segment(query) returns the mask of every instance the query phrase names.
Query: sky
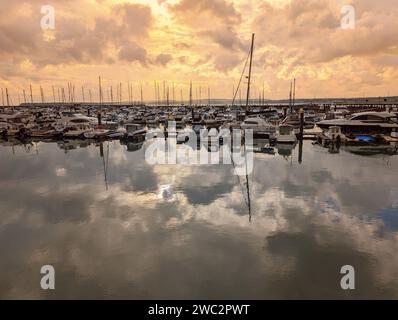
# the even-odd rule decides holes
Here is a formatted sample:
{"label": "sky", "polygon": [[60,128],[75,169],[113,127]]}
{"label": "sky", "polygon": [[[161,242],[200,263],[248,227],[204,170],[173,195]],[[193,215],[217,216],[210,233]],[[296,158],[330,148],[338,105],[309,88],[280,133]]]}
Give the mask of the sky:
{"label": "sky", "polygon": [[[122,100],[128,100],[128,87],[133,86],[133,100],[139,100],[141,84],[145,100],[155,99],[155,80],[159,85],[161,98],[164,85],[170,87],[170,100],[173,96],[178,101],[188,99],[190,81],[193,81],[193,97],[207,99],[209,89],[211,98],[231,98],[240,78],[250,47],[251,34],[255,33],[252,98],[258,98],[263,91],[266,99],[288,98],[291,79],[297,78],[297,98],[352,97],[398,95],[395,84],[398,79],[398,4],[395,0],[148,0],[0,0],[0,87],[8,90],[13,102],[23,101],[23,89],[27,94],[32,83],[34,100],[40,100],[40,86],[47,101],[53,100],[52,85],[57,93],[62,87],[66,90],[68,82],[75,84],[76,100],[82,100],[81,87],[85,90],[86,100],[90,89],[94,100],[98,95],[98,76],[101,76],[105,100],[109,100],[111,85],[115,95],[118,84],[122,83]],[[55,29],[43,30],[41,22],[46,13],[40,13],[43,5],[51,5],[54,9]],[[342,12],[342,7],[348,4],[355,9],[355,25],[353,29],[341,28],[348,15]],[[241,90],[242,98],[246,89],[243,83]]]}

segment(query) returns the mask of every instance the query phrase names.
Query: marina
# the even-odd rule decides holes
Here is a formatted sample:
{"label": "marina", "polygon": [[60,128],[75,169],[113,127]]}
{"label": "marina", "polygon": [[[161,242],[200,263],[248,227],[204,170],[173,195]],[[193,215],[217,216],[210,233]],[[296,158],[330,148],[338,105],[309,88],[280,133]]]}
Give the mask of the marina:
{"label": "marina", "polygon": [[331,108],[323,106],[304,106],[287,111],[288,106],[277,108],[273,106],[262,107],[258,106],[245,107],[232,105],[220,106],[171,106],[167,107],[147,106],[127,106],[123,107],[110,105],[93,106],[81,104],[70,106],[55,105],[47,106],[34,105],[5,108],[0,113],[0,138],[5,141],[16,139],[21,142],[28,141],[61,141],[73,139],[104,141],[117,139],[132,142],[145,140],[152,129],[160,129],[167,132],[168,123],[175,123],[178,131],[179,143],[185,143],[184,130],[191,129],[199,136],[201,130],[213,130],[217,135],[223,130],[252,131],[253,137],[266,140],[263,144],[286,143],[294,144],[303,139],[311,139],[327,147],[332,143],[343,145],[372,147],[376,150],[381,146],[389,146],[392,153],[396,152],[398,140],[398,110],[396,105],[385,106],[383,111],[347,111],[342,115],[333,110],[337,110],[337,105]]}
{"label": "marina", "polygon": [[[269,314],[268,300],[398,300],[398,98],[397,19],[398,9],[387,0],[374,1],[278,0],[161,0],[57,1],[43,6],[39,2],[1,0],[0,19],[0,300],[128,300],[129,314],[138,319],[217,318],[255,319]],[[88,304],[90,317],[95,310],[113,317],[122,309],[102,302],[100,309]],[[305,303],[282,309],[278,302],[277,313],[303,306],[307,317],[311,307]],[[67,311],[76,315],[68,301]],[[41,313],[48,305],[38,305]]]}

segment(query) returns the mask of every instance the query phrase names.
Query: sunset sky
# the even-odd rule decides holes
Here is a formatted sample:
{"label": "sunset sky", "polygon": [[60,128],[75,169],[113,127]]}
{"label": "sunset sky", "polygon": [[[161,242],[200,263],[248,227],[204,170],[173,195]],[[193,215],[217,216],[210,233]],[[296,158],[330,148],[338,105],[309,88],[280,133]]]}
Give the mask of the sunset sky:
{"label": "sunset sky", "polygon": [[[154,81],[159,81],[162,90],[163,80],[170,84],[175,83],[176,99],[180,99],[181,88],[184,100],[188,98],[189,81],[192,80],[195,88],[202,87],[202,98],[207,98],[207,87],[211,88],[211,98],[231,98],[233,85],[237,84],[249,50],[251,33],[256,33],[253,73],[253,99],[258,96],[264,85],[266,99],[288,98],[291,78],[297,78],[297,98],[372,96],[398,95],[398,5],[397,0],[235,0],[113,0],[0,0],[0,86],[8,89],[14,102],[21,98],[23,89],[29,90],[29,83],[33,85],[35,100],[39,100],[39,86],[43,87],[47,100],[52,101],[51,86],[67,88],[67,82],[73,82],[77,89],[77,100],[80,100],[81,86],[98,96],[98,75],[103,78],[104,90],[121,82],[125,100],[127,100],[127,81],[133,83],[135,100],[139,95],[139,87],[142,82],[146,101],[154,98]],[[346,4],[352,4],[356,11],[356,27],[352,30],[341,29],[341,7]],[[42,18],[41,5],[52,5],[55,9],[55,31],[42,31],[40,23]]]}

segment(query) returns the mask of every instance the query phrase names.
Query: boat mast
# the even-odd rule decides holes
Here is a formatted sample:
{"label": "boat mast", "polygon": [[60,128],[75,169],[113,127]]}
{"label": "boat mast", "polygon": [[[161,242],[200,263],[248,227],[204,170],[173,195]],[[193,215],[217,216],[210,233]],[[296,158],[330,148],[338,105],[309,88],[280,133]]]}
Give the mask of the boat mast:
{"label": "boat mast", "polygon": [[192,123],[194,120],[194,112],[192,104],[192,81],[190,81],[190,85],[189,100],[189,104],[191,109]]}
{"label": "boat mast", "polygon": [[141,82],[141,105],[144,106],[143,89],[143,86]]}
{"label": "boat mast", "polygon": [[252,64],[254,45],[254,41],[255,35],[253,32],[252,37],[251,47],[250,54],[249,72],[248,79],[247,93],[246,102],[246,114],[248,114],[249,103],[250,95],[251,76],[252,68]]}
{"label": "boat mast", "polygon": [[290,112],[291,114],[293,113],[292,109],[293,111],[292,102],[292,82],[290,82],[290,87],[289,100],[289,104]]}
{"label": "boat mast", "polygon": [[32,86],[30,83],[30,90],[31,102],[33,105],[33,95],[32,90]]}
{"label": "boat mast", "polygon": [[294,78],[293,93],[293,108],[295,107],[295,103],[296,91],[296,78]]}
{"label": "boat mast", "polygon": [[5,88],[6,93],[7,107],[10,107],[10,103],[9,99],[8,88]]}
{"label": "boat mast", "polygon": [[98,114],[98,125],[101,126],[102,124],[102,89],[101,82],[101,78],[99,75],[99,92],[100,106],[100,110]]}

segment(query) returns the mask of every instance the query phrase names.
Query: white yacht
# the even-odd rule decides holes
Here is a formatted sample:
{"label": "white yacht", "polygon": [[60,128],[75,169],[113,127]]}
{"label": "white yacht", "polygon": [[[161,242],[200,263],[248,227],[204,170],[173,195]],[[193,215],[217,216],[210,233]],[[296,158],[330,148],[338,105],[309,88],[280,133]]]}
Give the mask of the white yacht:
{"label": "white yacht", "polygon": [[253,130],[253,135],[255,138],[259,138],[272,139],[275,137],[276,129],[273,125],[267,122],[263,119],[259,117],[254,117],[256,118],[247,118],[241,125],[241,129],[244,130]]}
{"label": "white yacht", "polygon": [[290,125],[283,124],[278,127],[278,130],[276,138],[278,144],[294,144],[297,142],[297,138],[294,130],[294,126]]}

